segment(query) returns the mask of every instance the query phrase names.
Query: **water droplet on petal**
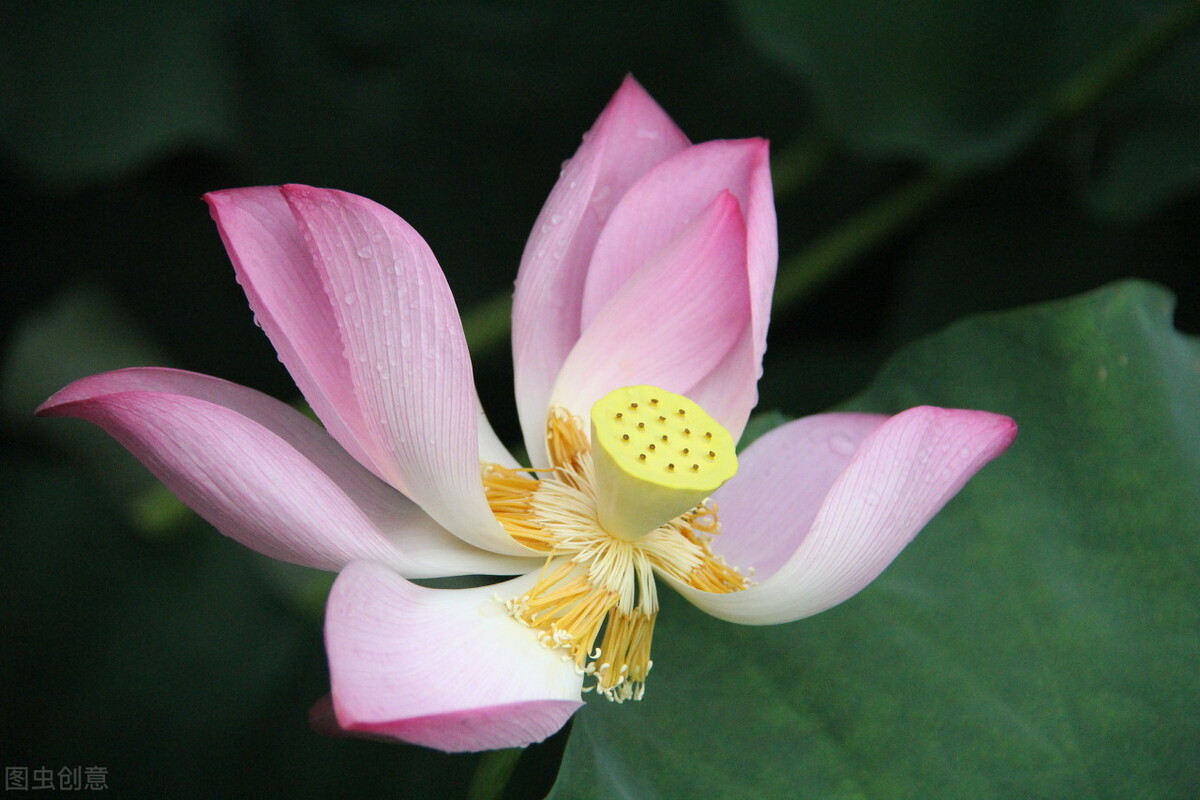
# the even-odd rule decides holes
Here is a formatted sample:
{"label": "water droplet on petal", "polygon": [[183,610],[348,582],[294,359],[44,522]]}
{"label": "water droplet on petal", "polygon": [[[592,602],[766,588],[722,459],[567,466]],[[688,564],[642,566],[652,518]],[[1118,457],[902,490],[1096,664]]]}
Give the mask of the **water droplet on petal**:
{"label": "water droplet on petal", "polygon": [[357,297],[356,292],[349,292],[344,295],[344,302],[348,305],[352,305],[356,303]]}
{"label": "water droplet on petal", "polygon": [[552,225],[556,225],[562,223],[562,215],[558,214],[553,214],[550,221]]}
{"label": "water droplet on petal", "polygon": [[360,258],[365,259],[370,258],[373,252],[371,246],[363,246],[358,248],[357,253]]}
{"label": "water droplet on petal", "polygon": [[880,500],[880,496],[878,492],[874,490],[868,490],[863,497],[863,501],[866,505],[875,506],[879,504]]}

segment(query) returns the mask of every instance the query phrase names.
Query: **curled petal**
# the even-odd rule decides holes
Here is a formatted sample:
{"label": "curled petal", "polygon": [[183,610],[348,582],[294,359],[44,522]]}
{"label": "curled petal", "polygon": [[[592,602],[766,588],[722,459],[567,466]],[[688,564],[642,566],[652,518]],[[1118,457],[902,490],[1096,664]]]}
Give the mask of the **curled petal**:
{"label": "curled petal", "polygon": [[339,575],[328,601],[325,632],[337,724],[345,731],[382,735],[451,752],[526,746],[555,733],[580,706],[581,678],[570,659],[539,644],[536,633],[510,618],[501,599],[519,596],[536,582],[537,572],[498,585],[462,590],[441,590],[418,587],[378,564],[356,561]]}
{"label": "curled petal", "polygon": [[528,570],[528,560],[494,554],[471,547],[442,529],[414,504],[367,471],[318,426],[292,408],[254,390],[208,376],[168,369],[130,369],[87,377],[61,390],[38,409],[39,415],[80,417],[99,425],[122,443],[185,502],[226,535],[273,558],[333,571],[356,559],[374,559],[410,577],[434,577],[466,573],[507,574]]}
{"label": "curled petal", "polygon": [[315,268],[323,281],[346,354],[349,378],[354,394],[354,430],[374,470],[450,531],[475,546],[516,555],[527,553],[501,529],[487,506],[480,478],[479,402],[475,392],[470,360],[459,316],[445,278],[424,240],[405,221],[377,203],[348,193],[288,185],[281,190],[296,219]]}
{"label": "curled petal", "polygon": [[[687,393],[739,438],[757,398],[757,382],[760,378],[777,263],[776,219],[769,164],[769,144],[763,139],[704,142],[677,153],[645,174],[622,198],[597,243],[588,274],[582,309],[582,322],[585,332],[639,266],[660,251],[720,193],[729,191],[737,200],[745,223],[745,256],[740,261],[746,271],[749,296],[748,330],[743,334],[745,341],[727,352],[722,359],[710,366],[710,373]],[[659,340],[647,340],[648,346],[660,346]]]}
{"label": "curled petal", "polygon": [[[748,448],[741,458],[745,469],[716,497],[732,547],[745,561],[730,563],[756,567],[756,586],[730,594],[709,594],[673,583],[690,601],[716,617],[746,624],[771,624],[794,620],[820,612],[852,596],[874,579],[942,506],[959,491],[969,478],[1011,444],[1017,428],[1009,417],[978,411],[917,407],[879,423],[868,415],[855,415],[840,427],[800,420],[774,430]],[[796,547],[786,558],[774,541],[785,541]],[[761,546],[762,562],[752,556],[753,544]],[[842,471],[833,478],[848,451],[853,451]],[[817,454],[800,455],[802,448],[817,448]],[[713,547],[725,555],[721,536]],[[750,534],[737,532],[750,526],[758,530]]]}
{"label": "curled petal", "polygon": [[817,514],[837,479],[844,473],[865,439],[889,419],[884,414],[830,413],[804,417],[785,424],[761,436],[740,455],[738,475],[713,495],[722,521],[722,532],[713,542],[728,563],[755,570],[756,580],[768,578],[791,558],[810,531]]}
{"label": "curled petal", "polygon": [[587,268],[595,242],[612,209],[631,184],[653,166],[688,145],[687,138],[637,82],[629,76],[616,93],[561,174],[537,220],[522,257],[515,289],[513,315],[513,347],[517,404],[529,454],[535,463],[546,463],[544,435],[549,396],[559,369],[580,334],[580,309]]}
{"label": "curled petal", "polygon": [[651,384],[687,396],[735,344],[749,324],[749,305],[745,266],[745,226],[735,197],[724,191],[667,245],[630,277],[586,329],[563,366],[551,400],[580,415],[586,415],[597,398],[622,385]]}
{"label": "curled petal", "polygon": [[381,475],[361,437],[361,422],[344,351],[345,347],[325,287],[314,266],[293,215],[277,186],[262,186],[211,192],[204,197],[258,324],[262,327],[307,401],[327,429],[358,462]]}
{"label": "curled petal", "polygon": [[684,149],[649,171],[622,197],[597,242],[588,272],[581,319],[585,330],[626,281],[645,262],[670,242],[724,191],[736,197],[746,226],[746,257],[744,261],[750,286],[756,355],[761,360],[769,318],[770,302],[777,264],[777,230],[769,167],[769,144],[763,139],[709,141]]}

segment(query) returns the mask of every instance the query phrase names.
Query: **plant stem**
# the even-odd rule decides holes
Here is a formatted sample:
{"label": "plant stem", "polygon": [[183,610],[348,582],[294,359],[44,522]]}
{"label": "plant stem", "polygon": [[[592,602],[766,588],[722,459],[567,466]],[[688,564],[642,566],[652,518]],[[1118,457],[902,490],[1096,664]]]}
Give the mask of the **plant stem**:
{"label": "plant stem", "polygon": [[[982,170],[975,168],[954,175],[931,169],[896,190],[817,241],[797,256],[781,263],[773,306],[779,311],[806,298],[822,285],[854,264],[860,256],[882,243]],[[1049,103],[1050,112],[1042,130],[1066,123],[1083,113],[1134,76],[1152,60],[1163,53],[1200,19],[1200,0],[1188,0],[1174,7],[1135,32],[1125,41],[1061,86]]]}
{"label": "plant stem", "polygon": [[896,190],[821,238],[798,255],[780,265],[773,302],[776,309],[788,306],[811,294],[815,289],[856,262],[857,258],[904,227],[957,186],[961,179],[942,173],[930,171]]}

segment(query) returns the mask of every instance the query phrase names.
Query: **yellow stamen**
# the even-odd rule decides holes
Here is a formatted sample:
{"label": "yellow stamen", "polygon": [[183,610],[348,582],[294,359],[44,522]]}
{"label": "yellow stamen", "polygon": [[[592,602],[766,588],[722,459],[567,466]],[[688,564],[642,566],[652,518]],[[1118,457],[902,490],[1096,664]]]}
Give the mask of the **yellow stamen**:
{"label": "yellow stamen", "polygon": [[[651,643],[658,607],[655,571],[703,591],[726,593],[746,589],[750,581],[712,552],[709,541],[720,529],[716,507],[706,498],[633,540],[616,537],[602,524],[595,461],[580,418],[556,407],[547,418],[547,443],[552,465],[547,469],[521,470],[485,463],[482,477],[489,506],[504,529],[518,542],[546,556],[546,563],[531,590],[504,603],[511,617],[531,628],[544,646],[565,651],[562,657],[595,682],[590,687],[616,702],[641,699],[651,662]],[[675,407],[678,396],[654,388],[654,396],[625,397],[624,412],[605,411],[605,421],[616,425],[619,413],[637,415],[638,404],[657,406],[661,397]],[[649,448],[616,435],[613,446],[625,445],[626,458],[646,460]],[[699,465],[673,471],[682,478],[692,478]],[[660,460],[657,467],[666,481],[667,467]],[[697,407],[688,416],[697,418],[704,413]]]}

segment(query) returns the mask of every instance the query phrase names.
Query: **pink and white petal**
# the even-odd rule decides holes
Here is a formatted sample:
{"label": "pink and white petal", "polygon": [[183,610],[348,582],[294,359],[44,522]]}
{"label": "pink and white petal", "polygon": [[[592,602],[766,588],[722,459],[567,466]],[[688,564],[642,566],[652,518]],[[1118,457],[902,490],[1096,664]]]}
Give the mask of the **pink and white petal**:
{"label": "pink and white petal", "polygon": [[505,533],[488,508],[480,479],[479,407],[465,338],[452,294],[432,253],[418,233],[393,212],[370,200],[349,193],[287,185],[282,189],[326,289],[341,338],[346,343],[349,375],[359,412],[355,431],[376,471],[446,528],[466,542],[495,552],[517,555],[530,553]]}
{"label": "pink and white petal", "polygon": [[353,388],[343,342],[328,294],[312,260],[294,217],[278,186],[263,186],[211,192],[204,197],[255,316],[312,409],[334,438],[361,464],[383,476],[360,439],[362,428],[361,412]]}
{"label": "pink and white petal", "polygon": [[746,223],[746,266],[750,288],[756,362],[762,362],[777,263],[777,230],[769,163],[769,144],[762,139],[707,141],[680,151],[648,172],[622,197],[599,237],[589,266],[583,300],[581,323],[584,331],[639,267],[669,243],[724,190],[736,196]]}
{"label": "pink and white petal", "polygon": [[741,438],[751,414],[758,402],[757,382],[761,374],[761,358],[755,355],[754,333],[751,326],[747,325],[734,345],[702,380],[689,391],[688,396],[729,431],[735,442]]}
{"label": "pink and white petal", "polygon": [[535,632],[510,618],[501,599],[519,596],[537,582],[538,572],[501,584],[462,590],[439,590],[417,586],[377,563],[355,562],[340,573],[328,600],[325,629],[334,707],[339,726],[345,731],[383,735],[451,752],[520,747],[543,740],[561,728],[580,705],[581,679],[571,660],[539,643]]}
{"label": "pink and white petal", "polygon": [[[789,468],[787,461],[795,456],[785,439],[805,434],[782,431],[749,456],[746,472],[733,479],[743,484],[723,489],[722,525],[736,542],[733,526],[755,526],[752,536],[762,545],[764,571],[778,565],[771,573],[756,575],[757,584],[743,591],[719,596],[672,583],[692,602],[715,617],[746,624],[777,624],[816,614],[849,598],[871,582],[975,473],[1009,446],[1017,433],[1015,423],[1008,417],[980,411],[919,407],[895,415],[866,435],[843,472],[829,485],[829,477],[838,467],[840,451],[852,448],[856,436],[874,424],[867,417],[857,433],[849,427],[825,437],[819,426],[812,430],[823,449],[817,459],[807,458],[804,473]],[[810,515],[816,499],[803,481],[806,475],[829,487],[814,517]],[[782,564],[779,549],[770,544],[776,536],[797,546]],[[739,550],[749,556],[749,538]],[[715,550],[724,551],[723,538],[716,541]],[[726,516],[726,506],[735,514],[736,522]]]}
{"label": "pink and white petal", "polygon": [[513,315],[513,345],[517,406],[530,457],[537,463],[547,463],[544,436],[549,395],[556,376],[580,333],[580,307],[587,267],[597,238],[616,202],[641,175],[665,158],[689,145],[687,138],[635,80],[627,77],[563,170],[537,220],[523,254],[515,288]]}
{"label": "pink and white petal", "polygon": [[259,552],[286,561],[334,571],[357,559],[374,559],[410,577],[436,577],[468,573],[511,574],[528,570],[529,561],[472,548],[437,525],[417,506],[368,472],[317,425],[290,407],[256,391],[212,377],[176,370],[148,368],[122,370],[83,378],[60,391],[38,409],[40,416],[74,416],[96,423],[121,442],[184,501],[226,535]]}
{"label": "pink and white petal", "polygon": [[[369,441],[359,399],[355,394],[345,345],[333,306],[291,209],[278,186],[223,190],[205,196],[253,312],[314,411],[341,445],[366,467],[382,477],[386,471],[375,463],[360,440]],[[499,463],[516,463],[500,444],[480,408],[478,426],[482,459]]]}
{"label": "pink and white petal", "polygon": [[846,470],[865,439],[889,419],[886,415],[850,413],[827,413],[795,419],[765,433],[739,454],[739,473],[713,495],[722,524],[722,532],[712,544],[729,563],[744,569],[752,568],[758,581],[770,576],[791,558],[803,541],[833,484]]}
{"label": "pink and white petal", "polygon": [[716,366],[751,324],[745,265],[745,228],[736,198],[723,191],[671,242],[628,279],[583,334],[564,363],[552,394],[552,401],[585,418],[595,400],[617,387],[647,383],[686,395]]}

